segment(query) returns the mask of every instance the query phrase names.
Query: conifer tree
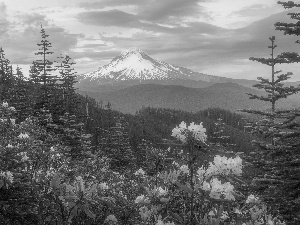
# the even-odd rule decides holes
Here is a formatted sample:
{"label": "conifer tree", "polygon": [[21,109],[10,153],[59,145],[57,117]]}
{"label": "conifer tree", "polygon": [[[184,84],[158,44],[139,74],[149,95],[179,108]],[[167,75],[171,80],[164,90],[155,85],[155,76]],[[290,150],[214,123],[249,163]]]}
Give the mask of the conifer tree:
{"label": "conifer tree", "polygon": [[36,60],[31,67],[30,73],[31,75],[31,80],[35,83],[39,84],[39,93],[35,93],[39,98],[37,104],[37,108],[43,108],[50,109],[53,104],[53,99],[55,95],[55,92],[57,77],[50,73],[54,70],[53,66],[53,62],[49,60],[49,56],[54,53],[49,50],[52,46],[48,39],[49,35],[47,35],[45,30],[41,25],[41,32],[40,30],[42,41],[36,45],[40,47],[38,52],[34,54],[41,57],[41,59]]}
{"label": "conifer tree", "polygon": [[5,58],[4,50],[1,47],[0,50],[0,101],[8,101],[11,97],[11,91],[13,84],[14,81],[13,80],[12,67],[9,60]]}
{"label": "conifer tree", "polygon": [[216,123],[215,124],[215,130],[214,128],[212,139],[213,137],[213,144],[219,147],[220,148],[230,146],[229,140],[230,136],[226,135],[225,134],[225,124],[221,118],[218,118]]}
{"label": "conifer tree", "polygon": [[105,151],[107,154],[112,160],[111,165],[111,169],[116,170],[121,170],[130,169],[125,167],[127,166],[125,165],[132,165],[130,162],[134,161],[133,156],[133,155],[129,141],[128,130],[128,124],[124,119],[124,117],[117,117],[119,118],[115,118],[116,122],[115,125],[110,127],[109,130],[107,141],[106,145],[104,147]]}
{"label": "conifer tree", "polygon": [[[275,71],[276,64],[299,62],[300,56],[296,53],[283,53],[275,57],[274,50],[277,46],[275,44],[275,37],[270,37],[271,45],[267,47],[271,49],[271,58],[257,58],[251,57],[250,60],[256,61],[271,67],[271,80],[265,78],[259,77],[260,83],[253,86],[266,92],[266,95],[261,96],[249,93],[250,99],[256,99],[270,103],[270,109],[266,111],[258,110],[245,109],[241,111],[258,115],[264,118],[253,124],[253,131],[267,139],[264,141],[253,141],[257,147],[257,151],[247,158],[257,168],[262,172],[252,181],[256,190],[273,209],[275,213],[279,213],[290,224],[299,224],[299,219],[297,215],[299,207],[299,203],[292,202],[290,193],[283,191],[294,186],[296,177],[294,176],[292,159],[300,160],[300,151],[295,151],[295,148],[291,148],[291,143],[285,142],[283,137],[287,134],[286,117],[285,119],[282,112],[291,112],[294,110],[282,110],[277,107],[277,103],[280,99],[284,99],[298,92],[300,87],[289,86],[285,87],[283,82],[289,79],[293,74],[289,72],[284,74],[279,74],[283,71]],[[298,189],[298,199],[300,196],[300,192]],[[295,209],[295,204],[297,205]]]}
{"label": "conifer tree", "polygon": [[59,65],[57,66],[56,66],[59,72],[60,76],[59,82],[60,81],[61,82],[60,87],[62,94],[63,106],[64,110],[70,114],[73,114],[75,111],[77,103],[77,101],[74,84],[77,82],[76,79],[76,72],[74,72],[74,70],[73,65],[76,63],[71,61],[71,56],[70,58],[67,54],[65,57],[61,56],[57,58],[61,61],[58,61]]}
{"label": "conifer tree", "polygon": [[17,66],[16,71],[14,75],[15,83],[12,92],[12,101],[11,99],[12,104],[17,110],[18,116],[17,114],[18,119],[22,121],[26,118],[31,114],[31,104],[29,92],[31,91],[30,88],[29,84],[19,66]]}
{"label": "conifer tree", "polygon": [[[275,23],[276,30],[284,31],[284,34],[287,35],[294,35],[299,36],[300,34],[300,25],[299,23],[300,17],[299,13],[288,13],[291,19],[294,19],[298,22],[292,23],[279,22]],[[300,4],[297,4],[292,1],[285,2],[279,1],[278,0],[278,4],[280,4],[286,9],[290,9],[296,7],[300,7]],[[298,40],[296,43],[300,43]]]}

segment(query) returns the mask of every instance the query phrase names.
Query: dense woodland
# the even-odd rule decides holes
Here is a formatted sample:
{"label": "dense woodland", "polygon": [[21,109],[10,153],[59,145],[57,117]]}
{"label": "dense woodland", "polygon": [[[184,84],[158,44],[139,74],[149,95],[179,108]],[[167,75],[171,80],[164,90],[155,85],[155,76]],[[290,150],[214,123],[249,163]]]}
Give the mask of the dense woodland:
{"label": "dense woodland", "polygon": [[[78,94],[75,89],[76,73],[73,67],[74,63],[71,57],[59,55],[55,61],[50,61],[51,47],[46,30],[41,26],[41,40],[37,45],[36,60],[32,64],[29,77],[24,77],[21,68],[12,69],[9,59],[6,59],[4,48],[0,50],[0,224],[188,224],[210,225],[227,224],[251,225],[258,224],[300,224],[300,181],[299,177],[300,147],[300,136],[299,109],[276,110],[276,101],[298,92],[300,87],[285,87],[282,82],[288,80],[293,74],[276,71],[276,64],[300,62],[300,56],[296,53],[281,53],[278,57],[274,55],[276,37],[270,37],[271,58],[249,58],[272,68],[270,79],[258,78],[260,82],[254,86],[265,91],[267,95],[259,96],[249,93],[250,98],[265,101],[270,105],[270,110],[265,111],[245,109],[235,113],[219,108],[211,108],[194,113],[171,109],[146,107],[142,108],[133,115],[122,113],[112,109],[110,102],[100,103],[89,97]],[[289,35],[299,35],[299,24],[276,23],[276,29],[282,30]],[[280,2],[285,8],[300,7],[292,2]],[[292,18],[298,20],[299,16],[293,13]]]}

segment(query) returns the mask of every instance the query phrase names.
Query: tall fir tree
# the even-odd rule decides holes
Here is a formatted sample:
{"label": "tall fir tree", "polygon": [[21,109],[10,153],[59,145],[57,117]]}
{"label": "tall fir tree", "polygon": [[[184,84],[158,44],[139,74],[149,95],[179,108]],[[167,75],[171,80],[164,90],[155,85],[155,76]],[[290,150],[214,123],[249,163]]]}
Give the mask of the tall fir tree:
{"label": "tall fir tree", "polygon": [[103,147],[104,152],[106,153],[111,160],[111,162],[110,166],[112,170],[124,171],[132,168],[128,168],[128,164],[132,167],[132,162],[134,161],[133,154],[130,144],[129,140],[128,131],[128,127],[129,125],[122,116],[119,116],[114,118],[115,122],[116,121],[115,125],[110,127],[107,134],[106,142]]}
{"label": "tall fir tree", "polygon": [[247,93],[251,99],[256,99],[270,103],[270,109],[266,111],[258,110],[245,109],[241,111],[261,116],[264,118],[253,124],[253,131],[265,138],[265,141],[253,141],[258,150],[248,157],[254,167],[259,169],[261,172],[253,181],[255,189],[276,213],[280,215],[284,218],[288,225],[300,224],[300,217],[298,218],[300,206],[299,202],[300,192],[300,188],[298,185],[298,192],[292,194],[284,191],[291,188],[295,188],[295,184],[300,184],[299,179],[295,175],[294,171],[296,167],[292,160],[300,161],[300,151],[290,147],[292,143],[285,142],[285,137],[290,132],[286,124],[286,119],[282,113],[293,112],[293,110],[282,110],[277,107],[277,103],[280,99],[284,99],[298,92],[300,87],[289,86],[285,87],[283,82],[289,79],[293,74],[289,72],[284,74],[279,74],[283,71],[275,71],[275,65],[285,63],[291,63],[300,61],[300,56],[296,53],[282,53],[275,57],[274,50],[277,46],[275,44],[275,37],[270,37],[271,45],[267,47],[271,49],[271,58],[257,58],[251,57],[250,60],[256,61],[271,67],[271,80],[266,78],[258,77],[261,82],[252,86],[264,90],[267,94],[260,96],[255,94]]}
{"label": "tall fir tree", "polygon": [[53,66],[53,62],[49,60],[49,56],[54,53],[50,51],[52,44],[48,40],[49,35],[47,35],[45,29],[41,26],[41,32],[40,30],[42,41],[36,45],[40,47],[38,52],[34,54],[42,58],[35,61],[31,67],[30,72],[30,77],[32,82],[38,84],[38,93],[34,94],[39,97],[36,100],[36,106],[37,110],[42,109],[40,108],[45,108],[51,112],[52,112],[51,107],[56,104],[52,101],[54,101],[56,93],[56,88],[57,76],[53,74],[54,69]]}
{"label": "tall fir tree", "polygon": [[11,97],[11,92],[13,85],[14,82],[13,75],[12,67],[9,60],[5,58],[4,50],[3,50],[1,46],[0,51],[0,101],[9,101]]}
{"label": "tall fir tree", "polygon": [[60,88],[63,106],[63,110],[68,113],[70,114],[74,114],[77,107],[78,98],[75,92],[76,88],[75,90],[74,84],[78,81],[76,81],[76,73],[74,70],[73,65],[75,64],[67,54],[64,58],[63,56],[58,57],[59,61],[57,62],[58,64],[56,67],[58,70],[60,76],[59,78],[60,84]]}
{"label": "tall fir tree", "polygon": [[31,106],[32,108],[30,96],[31,86],[30,86],[28,81],[23,74],[20,67],[18,66],[17,65],[16,71],[14,75],[14,79],[15,81],[14,86],[12,92],[12,97],[11,101],[13,106],[17,109],[17,117],[19,121],[23,121],[24,120],[30,115],[31,115],[32,111]]}

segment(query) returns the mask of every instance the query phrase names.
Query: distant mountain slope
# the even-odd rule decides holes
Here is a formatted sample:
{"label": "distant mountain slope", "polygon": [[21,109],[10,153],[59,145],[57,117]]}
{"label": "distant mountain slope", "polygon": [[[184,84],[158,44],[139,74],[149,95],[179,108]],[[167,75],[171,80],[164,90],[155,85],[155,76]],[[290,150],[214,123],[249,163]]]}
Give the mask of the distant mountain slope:
{"label": "distant mountain slope", "polygon": [[123,81],[113,84],[107,84],[95,86],[80,86],[80,90],[83,91],[92,92],[96,92],[101,93],[115,91],[127,88],[131,86],[143,84],[150,84],[171,85],[180,85],[185,87],[198,88],[202,88],[210,86],[214,84],[215,83],[203,81],[188,80],[182,79],[176,79],[174,80],[149,80],[141,81],[137,80],[133,81]]}
{"label": "distant mountain slope", "polygon": [[109,85],[127,87],[139,84],[143,84],[152,83],[168,85],[182,85],[187,87],[200,88],[209,86],[215,83],[222,83],[231,82],[240,84],[249,87],[257,81],[252,81],[241,79],[234,79],[209,75],[193,71],[183,67],[176,66],[163,62],[154,59],[141,50],[136,48],[133,48],[112,59],[110,63],[92,72],[86,73],[78,76],[78,83],[75,85],[82,90],[99,91],[103,85]]}
{"label": "distant mountain slope", "polygon": [[[190,88],[178,85],[169,85],[147,84],[137,85],[125,88],[120,90],[102,93],[85,92],[81,92],[82,94],[86,94],[94,98],[99,101],[110,101],[112,104],[112,108],[127,113],[134,113],[139,109],[145,106],[168,108],[194,112],[204,109],[214,107],[235,111],[242,108],[263,109],[268,108],[269,104],[258,100],[250,100],[246,92],[257,93],[261,93],[255,90],[233,83],[219,83],[208,87],[202,88]],[[280,104],[280,107],[286,107],[299,105],[300,98],[295,98],[285,101],[281,101],[285,104]]]}
{"label": "distant mountain slope", "polygon": [[134,80],[144,81],[145,80],[162,80],[185,79],[194,79],[196,78],[193,71],[183,68],[177,67],[167,63],[156,60],[151,57],[141,50],[136,48],[132,48],[123,53],[119,56],[115,57],[110,63],[102,67],[95,71],[88,73],[84,74],[80,77],[81,81],[85,79],[96,82],[100,84],[114,83],[119,81]]}

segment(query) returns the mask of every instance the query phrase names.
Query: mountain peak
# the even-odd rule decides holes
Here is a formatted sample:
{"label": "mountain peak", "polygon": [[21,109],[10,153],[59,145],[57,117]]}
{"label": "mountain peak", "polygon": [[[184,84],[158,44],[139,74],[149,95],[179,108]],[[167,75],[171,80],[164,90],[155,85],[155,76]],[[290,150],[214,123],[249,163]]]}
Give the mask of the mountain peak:
{"label": "mountain peak", "polygon": [[116,57],[108,64],[91,73],[87,73],[83,75],[84,79],[94,80],[99,84],[115,83],[120,81],[135,80],[141,82],[147,80],[164,80],[187,79],[193,79],[194,72],[184,68],[179,67],[163,62],[156,60],[152,58],[142,50],[138,48],[134,47],[127,50],[123,52],[118,56]]}
{"label": "mountain peak", "polygon": [[122,55],[126,55],[131,54],[144,53],[142,50],[136,47],[131,47],[133,48],[130,48],[125,51],[120,54]]}

